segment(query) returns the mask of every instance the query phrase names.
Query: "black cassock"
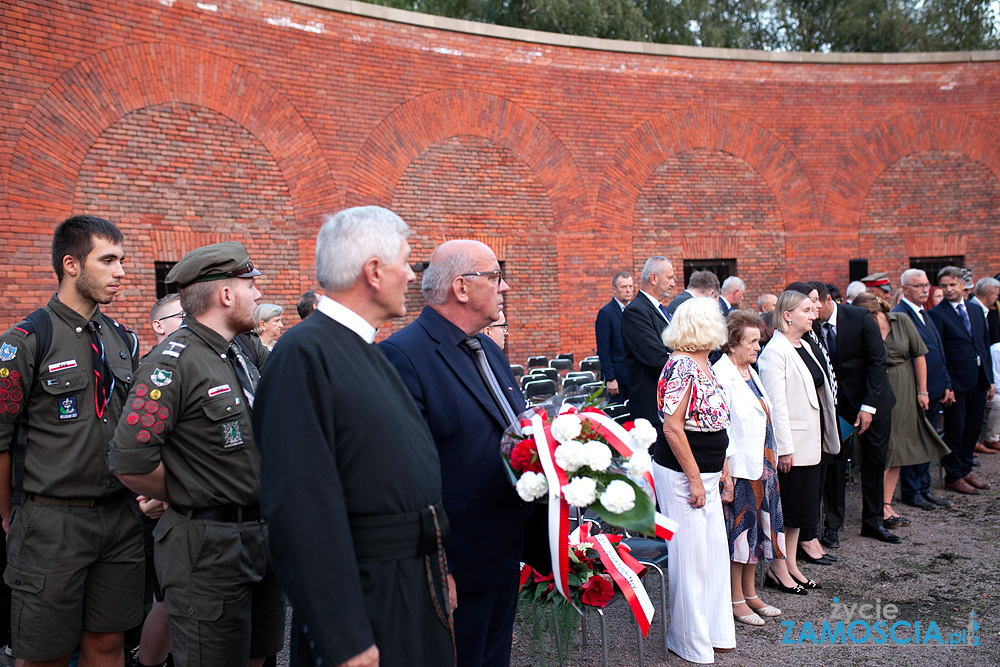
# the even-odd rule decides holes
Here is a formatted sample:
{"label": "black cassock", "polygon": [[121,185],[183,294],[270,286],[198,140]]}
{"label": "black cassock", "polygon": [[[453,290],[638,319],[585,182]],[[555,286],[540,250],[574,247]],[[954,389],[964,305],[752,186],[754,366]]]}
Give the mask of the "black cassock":
{"label": "black cassock", "polygon": [[[441,667],[454,664],[452,639],[428,585],[428,564],[437,576],[437,551],[425,558],[428,530],[434,542],[434,528],[427,507],[441,502],[440,464],[434,442],[408,391],[381,351],[320,311],[285,334],[268,361],[254,404],[255,438],[261,450],[261,506],[269,523],[271,556],[279,579],[293,608],[292,664],[299,665],[335,665],[377,644],[382,667],[411,666]],[[412,521],[394,531],[392,522],[423,510],[423,543],[418,549],[408,545]],[[439,527],[447,534],[447,518],[438,512]]]}

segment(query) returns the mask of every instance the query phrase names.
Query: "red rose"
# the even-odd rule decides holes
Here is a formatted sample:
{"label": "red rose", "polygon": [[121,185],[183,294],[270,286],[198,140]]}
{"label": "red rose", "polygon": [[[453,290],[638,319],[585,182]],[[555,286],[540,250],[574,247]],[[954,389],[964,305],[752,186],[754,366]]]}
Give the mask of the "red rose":
{"label": "red rose", "polygon": [[533,440],[523,440],[515,446],[510,455],[510,463],[513,468],[521,472],[533,472],[540,473],[544,471],[538,457],[536,447]]}
{"label": "red rose", "polygon": [[603,414],[603,411],[595,407],[586,407],[581,411],[584,413],[594,413]]}
{"label": "red rose", "polygon": [[584,604],[597,607],[605,607],[611,600],[614,594],[614,588],[613,584],[601,575],[591,577],[581,585],[582,600]]}
{"label": "red rose", "polygon": [[631,431],[634,427],[635,426],[634,421],[628,421],[621,425],[627,431]]}

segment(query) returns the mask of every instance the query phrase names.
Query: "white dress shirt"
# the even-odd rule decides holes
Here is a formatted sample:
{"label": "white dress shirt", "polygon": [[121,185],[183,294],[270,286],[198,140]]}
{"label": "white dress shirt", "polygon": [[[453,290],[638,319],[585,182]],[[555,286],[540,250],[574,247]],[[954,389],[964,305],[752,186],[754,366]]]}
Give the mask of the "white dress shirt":
{"label": "white dress shirt", "polygon": [[369,344],[373,342],[377,331],[374,327],[359,315],[342,304],[324,295],[315,309],[354,332]]}

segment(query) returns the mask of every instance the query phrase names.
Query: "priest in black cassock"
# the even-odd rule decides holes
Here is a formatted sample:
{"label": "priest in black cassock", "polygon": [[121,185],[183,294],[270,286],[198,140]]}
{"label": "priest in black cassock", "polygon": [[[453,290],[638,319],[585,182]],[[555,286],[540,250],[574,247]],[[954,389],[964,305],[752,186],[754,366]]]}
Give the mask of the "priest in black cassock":
{"label": "priest in black cassock", "polygon": [[313,315],[283,336],[270,357],[255,400],[254,428],[261,455],[261,508],[269,523],[274,568],[294,610],[292,633],[292,664],[315,666],[441,667],[455,664],[452,625],[453,593],[448,589],[443,545],[450,528],[442,506],[440,465],[435,445],[419,410],[393,367],[373,342],[378,324],[405,313],[405,290],[414,275],[408,264],[408,227],[397,215],[378,206],[343,210],[324,223],[316,241],[316,276],[326,292]]}

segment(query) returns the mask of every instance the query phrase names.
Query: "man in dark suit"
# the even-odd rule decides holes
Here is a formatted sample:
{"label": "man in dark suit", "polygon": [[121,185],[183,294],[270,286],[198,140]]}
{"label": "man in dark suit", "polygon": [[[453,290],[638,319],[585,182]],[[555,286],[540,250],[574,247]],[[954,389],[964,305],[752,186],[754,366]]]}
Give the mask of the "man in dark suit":
{"label": "man in dark suit", "polygon": [[736,276],[729,276],[723,281],[718,299],[723,316],[727,316],[732,311],[740,308],[740,304],[746,289],[745,282],[740,278]]}
{"label": "man in dark suit", "polygon": [[[870,312],[865,309],[837,304],[828,293],[821,302],[818,334],[827,347],[838,383],[838,415],[859,431],[861,447],[862,525],[860,534],[890,543],[900,543],[901,539],[882,526],[883,479],[886,451],[891,429],[891,412],[896,400],[887,380],[885,347],[879,328]],[[830,517],[843,516],[844,494],[842,486],[833,491],[829,485],[823,497],[828,515],[826,539],[835,538],[840,526],[830,522]],[[840,475],[830,475],[828,484],[835,482]]]}
{"label": "man in dark suit", "polygon": [[669,350],[664,346],[661,336],[668,323],[667,315],[660,309],[660,301],[669,296],[675,284],[672,263],[662,255],[648,258],[642,269],[640,291],[622,312],[622,336],[630,382],[630,413],[633,418],[646,418],[657,431],[656,447],[667,447],[657,407],[657,386],[659,378],[669,356]]}
{"label": "man in dark suit", "polygon": [[973,296],[967,300],[968,305],[976,305],[982,311],[987,322],[988,339],[990,346],[1000,341],[1000,330],[998,330],[996,303],[1000,292],[1000,281],[992,277],[983,277],[976,282]]}
{"label": "man in dark suit", "polygon": [[952,453],[942,459],[946,471],[945,486],[950,490],[969,495],[978,495],[981,489],[987,489],[990,485],[979,480],[971,474],[974,448],[980,434],[986,402],[994,395],[993,374],[986,320],[979,307],[968,307],[964,300],[964,276],[961,268],[949,266],[938,271],[938,282],[944,293],[944,299],[929,312],[941,338],[946,361],[956,401],[944,410],[944,439]]}
{"label": "man in dark suit", "polygon": [[595,325],[595,334],[597,350],[608,395],[621,402],[629,400],[629,390],[627,368],[621,334],[621,325],[622,311],[632,299],[634,292],[634,283],[631,275],[626,272],[619,272],[614,275],[612,282],[613,298],[599,310]]}
{"label": "man in dark suit", "polygon": [[436,443],[441,464],[443,502],[451,524],[451,535],[445,545],[458,593],[458,606],[454,614],[458,665],[504,667],[509,664],[522,548],[528,509],[515,492],[501,463],[500,446],[502,434],[525,408],[524,399],[500,347],[478,332],[500,317],[505,294],[509,289],[492,249],[476,240],[451,240],[437,247],[421,280],[426,305],[417,320],[379,345],[396,369],[418,405]]}
{"label": "man in dark suit", "polygon": [[[927,347],[928,351],[925,357],[927,372],[927,406],[925,414],[929,422],[936,427],[938,423],[942,406],[950,406],[955,400],[950,377],[947,368],[941,340],[936,327],[923,307],[929,293],[930,284],[926,273],[919,269],[909,269],[901,274],[902,299],[893,312],[903,313],[911,318]],[[901,467],[901,494],[903,502],[915,507],[930,510],[939,506],[950,506],[951,502],[933,495],[930,491],[930,463]]]}
{"label": "man in dark suit", "polygon": [[718,278],[713,272],[706,270],[700,270],[692,273],[688,281],[687,288],[670,302],[666,308],[668,318],[671,317],[678,307],[684,302],[695,297],[706,297],[715,298],[719,294],[720,284]]}

